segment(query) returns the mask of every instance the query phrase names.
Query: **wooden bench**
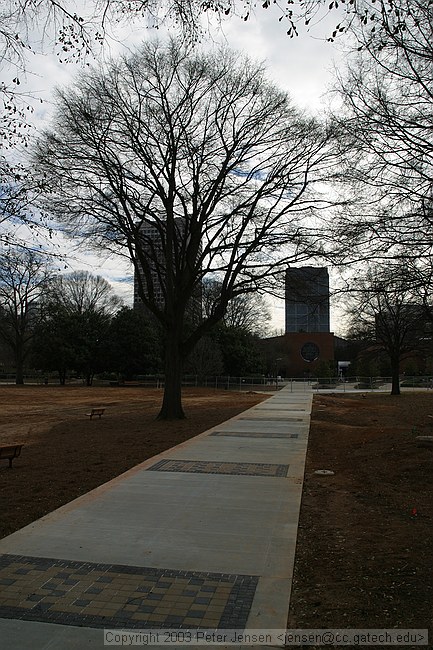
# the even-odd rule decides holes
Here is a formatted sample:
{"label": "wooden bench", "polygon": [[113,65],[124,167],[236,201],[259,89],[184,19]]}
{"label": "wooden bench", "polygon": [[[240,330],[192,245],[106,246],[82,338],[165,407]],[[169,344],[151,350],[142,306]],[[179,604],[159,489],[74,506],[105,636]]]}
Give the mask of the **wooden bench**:
{"label": "wooden bench", "polygon": [[92,408],[91,411],[92,412],[86,413],[86,416],[90,417],[91,420],[94,416],[99,416],[100,419],[103,414],[104,414],[105,408]]}
{"label": "wooden bench", "polygon": [[14,444],[10,445],[0,446],[0,459],[9,459],[9,466],[11,469],[13,459],[19,456],[23,445],[21,444]]}
{"label": "wooden bench", "polygon": [[421,435],[416,437],[417,445],[419,447],[423,447],[431,449],[433,449],[433,436],[431,435]]}

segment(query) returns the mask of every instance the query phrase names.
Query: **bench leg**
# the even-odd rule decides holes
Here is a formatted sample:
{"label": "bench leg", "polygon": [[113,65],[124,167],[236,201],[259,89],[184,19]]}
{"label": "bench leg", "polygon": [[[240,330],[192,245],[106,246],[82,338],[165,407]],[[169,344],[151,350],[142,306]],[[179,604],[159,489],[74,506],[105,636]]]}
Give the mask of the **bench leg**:
{"label": "bench leg", "polygon": [[12,468],[12,462],[13,458],[8,458],[9,462],[9,468]]}

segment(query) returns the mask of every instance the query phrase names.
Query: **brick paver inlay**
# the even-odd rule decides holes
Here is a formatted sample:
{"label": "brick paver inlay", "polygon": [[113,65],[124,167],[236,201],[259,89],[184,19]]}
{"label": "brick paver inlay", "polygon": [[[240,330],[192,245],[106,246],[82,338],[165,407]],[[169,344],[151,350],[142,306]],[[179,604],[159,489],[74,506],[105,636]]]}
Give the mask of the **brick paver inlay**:
{"label": "brick paver inlay", "polygon": [[305,422],[305,419],[301,418],[293,417],[288,417],[284,415],[279,416],[269,416],[263,417],[259,416],[255,417],[251,416],[245,417],[239,417],[238,420],[246,420],[254,422],[260,421],[261,422],[268,421],[291,422]]}
{"label": "brick paver inlay", "polygon": [[294,439],[298,438],[299,434],[295,434],[282,432],[265,433],[259,432],[242,432],[232,431],[216,430],[209,435],[214,436],[221,436],[238,437],[261,438],[267,438],[290,439]]}
{"label": "brick paver inlay", "polygon": [[147,469],[147,471],[181,472],[194,473],[223,474],[257,476],[280,477],[286,477],[289,465],[262,463],[250,463],[217,461],[179,460],[162,460]]}
{"label": "brick paver inlay", "polygon": [[257,576],[170,570],[121,565],[111,565],[56,559],[0,554],[0,618],[36,621],[95,628],[187,628],[244,629],[248,617],[258,580]]}

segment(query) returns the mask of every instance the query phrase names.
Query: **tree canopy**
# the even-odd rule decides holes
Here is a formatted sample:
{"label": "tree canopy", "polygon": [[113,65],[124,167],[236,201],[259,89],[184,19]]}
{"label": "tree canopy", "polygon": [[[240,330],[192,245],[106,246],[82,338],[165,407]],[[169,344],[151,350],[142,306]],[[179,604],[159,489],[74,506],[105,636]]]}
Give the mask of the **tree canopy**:
{"label": "tree canopy", "polygon": [[355,30],[360,51],[352,58],[346,71],[341,71],[336,89],[341,103],[333,117],[344,135],[342,147],[342,166],[351,197],[356,198],[337,224],[338,242],[347,244],[347,250],[364,257],[393,257],[408,260],[424,260],[429,266],[432,248],[433,118],[433,92],[431,63],[433,59],[433,6],[420,0],[397,0],[393,13],[385,13],[382,28],[378,30],[369,22]]}
{"label": "tree canopy", "polygon": [[[290,262],[306,259],[320,251],[320,236],[314,218],[317,210],[329,206],[322,185],[336,170],[332,129],[298,112],[285,94],[267,81],[263,68],[228,50],[204,53],[172,40],[165,44],[150,42],[132,56],[112,62],[106,70],[95,68],[81,75],[73,87],[58,92],[58,111],[52,129],[46,131],[36,149],[35,164],[45,182],[47,206],[71,235],[86,238],[86,243],[128,256],[134,266],[140,299],[164,328],[167,351],[165,363],[177,365],[166,369],[166,376],[175,376],[179,396],[176,408],[180,414],[180,364],[198,340],[222,318],[231,299],[275,278]],[[201,282],[210,271],[221,280],[221,289],[207,317],[187,327],[188,305],[201,294]]]}
{"label": "tree canopy", "polygon": [[414,294],[404,266],[395,263],[390,265],[370,267],[359,277],[352,292],[349,311],[352,323],[351,336],[362,339],[369,344],[376,356],[378,351],[383,350],[389,358],[392,377],[392,394],[396,395],[400,394],[400,363],[406,353],[426,349],[425,329],[426,321],[423,305]]}

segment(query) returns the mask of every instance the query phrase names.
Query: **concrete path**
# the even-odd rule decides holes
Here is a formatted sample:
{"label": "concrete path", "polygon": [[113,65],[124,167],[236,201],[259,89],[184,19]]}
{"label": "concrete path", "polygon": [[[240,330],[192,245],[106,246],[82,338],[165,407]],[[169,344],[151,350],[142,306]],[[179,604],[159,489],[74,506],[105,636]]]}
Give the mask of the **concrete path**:
{"label": "concrete path", "polygon": [[[287,387],[262,403],[224,423],[137,466],[122,475],[0,541],[0,643],[6,650],[57,650],[105,647],[103,629],[124,630],[234,629],[239,630],[286,629],[312,399],[312,392],[292,392]],[[169,647],[156,643],[146,647]]]}

